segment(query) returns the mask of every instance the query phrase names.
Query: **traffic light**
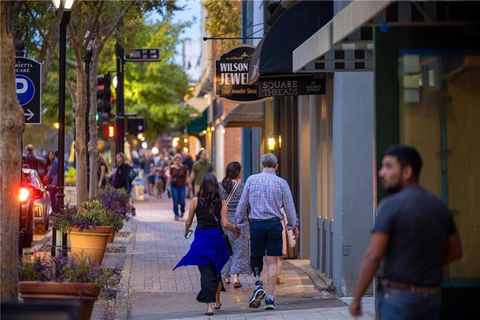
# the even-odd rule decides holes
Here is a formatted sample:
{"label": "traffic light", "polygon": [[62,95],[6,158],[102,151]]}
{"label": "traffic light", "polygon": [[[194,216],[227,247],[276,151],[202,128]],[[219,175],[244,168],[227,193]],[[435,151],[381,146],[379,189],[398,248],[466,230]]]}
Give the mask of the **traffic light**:
{"label": "traffic light", "polygon": [[112,124],[108,124],[107,130],[107,134],[108,138],[113,139],[111,138],[115,138],[115,126]]}
{"label": "traffic light", "polygon": [[110,74],[105,74],[97,76],[97,111],[101,113],[105,113],[109,114],[111,112],[112,106],[111,102],[112,98],[112,93],[111,88],[112,80]]}
{"label": "traffic light", "polygon": [[99,137],[105,140],[110,139],[114,139],[116,135],[116,128],[114,123],[110,122],[104,122],[100,127],[99,133]]}

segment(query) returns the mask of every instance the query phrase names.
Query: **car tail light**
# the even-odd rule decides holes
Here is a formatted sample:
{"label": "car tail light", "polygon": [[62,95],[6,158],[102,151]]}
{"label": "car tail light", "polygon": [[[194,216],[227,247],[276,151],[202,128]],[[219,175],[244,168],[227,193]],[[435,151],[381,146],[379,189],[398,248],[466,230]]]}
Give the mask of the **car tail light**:
{"label": "car tail light", "polygon": [[35,200],[40,199],[44,198],[43,197],[43,192],[41,190],[34,188],[33,191],[33,197]]}
{"label": "car tail light", "polygon": [[19,191],[19,195],[18,198],[20,202],[26,202],[28,199],[30,195],[30,192],[28,188],[22,187],[21,187]]}

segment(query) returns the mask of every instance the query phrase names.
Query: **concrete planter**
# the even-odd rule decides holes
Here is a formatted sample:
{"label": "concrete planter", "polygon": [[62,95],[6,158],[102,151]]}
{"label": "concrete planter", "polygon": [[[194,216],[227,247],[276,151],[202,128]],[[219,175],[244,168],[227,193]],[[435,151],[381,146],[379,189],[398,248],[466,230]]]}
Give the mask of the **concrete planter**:
{"label": "concrete planter", "polygon": [[46,302],[49,300],[53,300],[78,301],[80,305],[80,320],[89,320],[91,316],[95,301],[96,301],[100,292],[100,288],[92,283],[78,283],[56,282],[26,281],[19,281],[17,285],[20,299],[26,302],[35,301],[41,301]]}

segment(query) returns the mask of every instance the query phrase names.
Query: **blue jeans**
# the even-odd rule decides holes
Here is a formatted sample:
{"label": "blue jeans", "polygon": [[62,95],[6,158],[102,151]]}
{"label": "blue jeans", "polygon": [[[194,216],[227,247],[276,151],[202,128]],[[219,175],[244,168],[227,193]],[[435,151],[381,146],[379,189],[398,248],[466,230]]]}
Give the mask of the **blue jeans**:
{"label": "blue jeans", "polygon": [[436,320],[441,318],[441,293],[425,293],[404,291],[382,288],[378,293],[377,305],[378,319],[383,320]]}
{"label": "blue jeans", "polygon": [[172,184],[171,187],[171,191],[173,202],[173,209],[175,216],[180,217],[178,209],[179,204],[181,207],[181,211],[184,212],[185,210],[185,186],[176,186]]}

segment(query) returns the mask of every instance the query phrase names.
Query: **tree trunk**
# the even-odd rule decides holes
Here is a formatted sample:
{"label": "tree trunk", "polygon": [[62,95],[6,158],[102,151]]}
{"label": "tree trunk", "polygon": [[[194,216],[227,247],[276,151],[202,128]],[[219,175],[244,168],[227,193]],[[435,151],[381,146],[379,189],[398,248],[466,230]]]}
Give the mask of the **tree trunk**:
{"label": "tree trunk", "polygon": [[15,50],[13,21],[15,17],[13,8],[14,2],[0,1],[0,111],[0,167],[2,172],[0,176],[0,300],[15,299],[17,295],[18,264],[18,246],[19,210],[18,193],[21,181],[21,138],[24,127],[24,116],[22,108],[18,104],[16,92],[15,69]]}
{"label": "tree trunk", "polygon": [[97,186],[98,182],[97,169],[98,164],[97,161],[98,154],[97,141],[98,133],[96,121],[97,105],[97,79],[98,61],[99,55],[98,48],[95,48],[91,63],[90,72],[90,81],[89,85],[90,97],[89,128],[90,137],[88,149],[89,150],[90,172],[90,177],[89,196],[90,200],[96,199],[97,195]]}
{"label": "tree trunk", "polygon": [[86,125],[86,76],[83,70],[77,68],[77,107],[75,117],[75,123],[76,137],[75,144],[76,166],[76,182],[77,202],[78,206],[82,202],[88,200],[87,181],[87,170]]}

